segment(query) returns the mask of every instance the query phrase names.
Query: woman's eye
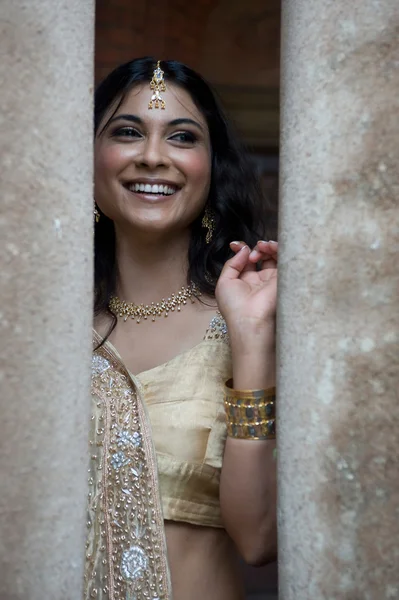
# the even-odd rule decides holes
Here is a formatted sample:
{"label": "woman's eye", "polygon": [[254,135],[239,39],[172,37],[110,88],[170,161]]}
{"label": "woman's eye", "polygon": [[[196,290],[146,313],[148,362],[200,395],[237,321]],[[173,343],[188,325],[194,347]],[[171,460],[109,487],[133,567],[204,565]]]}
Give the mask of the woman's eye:
{"label": "woman's eye", "polygon": [[189,132],[180,132],[171,136],[171,140],[186,144],[191,144],[195,142],[196,141],[196,137],[193,133]]}
{"label": "woman's eye", "polygon": [[141,134],[135,129],[131,127],[125,127],[117,129],[112,133],[113,137],[125,137],[123,138],[130,137],[141,137]]}

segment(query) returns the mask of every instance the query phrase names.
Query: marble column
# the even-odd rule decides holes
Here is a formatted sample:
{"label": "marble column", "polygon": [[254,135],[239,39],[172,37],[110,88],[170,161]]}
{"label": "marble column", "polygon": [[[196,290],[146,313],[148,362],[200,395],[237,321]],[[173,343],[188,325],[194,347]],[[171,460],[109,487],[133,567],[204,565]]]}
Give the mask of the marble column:
{"label": "marble column", "polygon": [[399,308],[398,300],[399,98],[399,4],[397,0],[283,0],[282,116],[279,333],[279,543],[280,600],[376,600],[399,599],[399,403],[398,342]]}
{"label": "marble column", "polygon": [[0,4],[0,204],[0,562],[0,600],[78,600],[82,595],[88,450],[90,336],[92,293],[92,102],[94,0],[2,0]]}

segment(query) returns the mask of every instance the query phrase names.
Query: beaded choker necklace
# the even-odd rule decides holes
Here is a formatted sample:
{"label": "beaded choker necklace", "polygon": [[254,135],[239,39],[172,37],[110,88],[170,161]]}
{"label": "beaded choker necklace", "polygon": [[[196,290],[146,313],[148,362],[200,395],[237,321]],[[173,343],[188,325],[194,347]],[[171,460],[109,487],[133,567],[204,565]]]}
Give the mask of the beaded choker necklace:
{"label": "beaded choker necklace", "polygon": [[134,303],[129,303],[122,301],[114,295],[109,302],[109,309],[114,315],[121,318],[125,321],[129,318],[134,319],[138,324],[142,319],[146,321],[149,317],[154,323],[157,317],[168,317],[169,312],[181,311],[181,307],[187,303],[187,300],[191,300],[191,304],[195,302],[195,298],[198,298],[201,294],[195,284],[191,283],[188,287],[182,287],[177,293],[172,295],[166,299],[164,297],[159,303],[143,304],[138,305]]}

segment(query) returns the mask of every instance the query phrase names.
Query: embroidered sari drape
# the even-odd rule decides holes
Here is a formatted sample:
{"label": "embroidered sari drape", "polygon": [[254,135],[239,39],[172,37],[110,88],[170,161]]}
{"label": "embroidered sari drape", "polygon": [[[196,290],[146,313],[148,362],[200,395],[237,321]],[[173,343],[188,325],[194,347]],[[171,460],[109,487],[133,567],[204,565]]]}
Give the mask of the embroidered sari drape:
{"label": "embroidered sari drape", "polygon": [[101,337],[94,331],[92,369],[89,487],[85,581],[85,600],[96,598],[103,600],[172,600],[163,518],[203,526],[222,527],[219,498],[219,483],[226,432],[223,399],[224,382],[231,376],[231,355],[226,324],[218,313],[212,319],[202,342],[165,363],[135,376],[128,372],[115,348],[108,342],[100,346]]}
{"label": "embroidered sari drape", "polygon": [[[90,450],[89,485],[85,581],[85,600],[96,598],[100,600],[172,600],[167,558],[164,525],[158,486],[156,459],[148,420],[139,389],[115,352],[109,346],[103,346],[94,351],[92,366],[92,410],[90,436]],[[102,340],[94,333],[94,348]]]}

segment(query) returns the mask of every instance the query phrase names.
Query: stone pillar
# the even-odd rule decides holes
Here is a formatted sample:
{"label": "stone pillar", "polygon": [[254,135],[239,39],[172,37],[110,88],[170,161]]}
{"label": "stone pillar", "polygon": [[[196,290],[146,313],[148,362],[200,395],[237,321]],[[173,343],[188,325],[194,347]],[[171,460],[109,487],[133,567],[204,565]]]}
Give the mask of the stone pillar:
{"label": "stone pillar", "polygon": [[89,383],[92,270],[92,100],[94,0],[2,0],[0,6],[0,203],[0,494],[0,600],[77,600],[81,597],[84,554],[88,422],[89,418]]}
{"label": "stone pillar", "polygon": [[280,260],[279,337],[279,506],[280,600],[382,600],[399,598],[399,495],[398,308],[399,89],[399,4],[397,0],[283,0],[282,120]]}

